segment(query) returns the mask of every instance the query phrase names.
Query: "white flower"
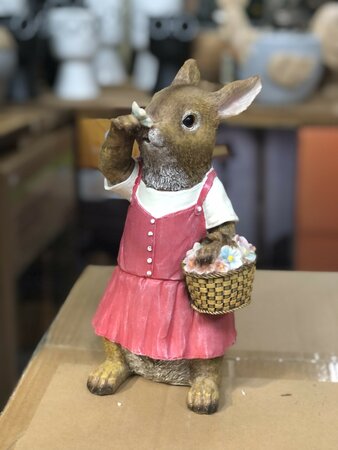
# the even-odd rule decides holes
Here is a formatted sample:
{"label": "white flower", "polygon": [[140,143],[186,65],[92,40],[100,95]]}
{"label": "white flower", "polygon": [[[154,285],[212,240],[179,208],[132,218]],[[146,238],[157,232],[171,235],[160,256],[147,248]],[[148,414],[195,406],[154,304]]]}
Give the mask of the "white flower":
{"label": "white flower", "polygon": [[197,252],[202,246],[200,242],[196,242],[193,246],[192,250],[195,252]]}

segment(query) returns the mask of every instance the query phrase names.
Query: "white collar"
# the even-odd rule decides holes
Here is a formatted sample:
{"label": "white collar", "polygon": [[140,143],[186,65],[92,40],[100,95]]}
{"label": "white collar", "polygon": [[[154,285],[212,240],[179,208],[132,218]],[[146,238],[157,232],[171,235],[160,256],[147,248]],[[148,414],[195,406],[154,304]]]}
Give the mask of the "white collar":
{"label": "white collar", "polygon": [[207,173],[201,182],[195,185],[191,188],[178,191],[160,191],[146,186],[142,179],[137,190],[136,195],[139,202],[145,210],[154,217],[158,218],[168,214],[188,208],[196,203],[203,187],[212,168]]}

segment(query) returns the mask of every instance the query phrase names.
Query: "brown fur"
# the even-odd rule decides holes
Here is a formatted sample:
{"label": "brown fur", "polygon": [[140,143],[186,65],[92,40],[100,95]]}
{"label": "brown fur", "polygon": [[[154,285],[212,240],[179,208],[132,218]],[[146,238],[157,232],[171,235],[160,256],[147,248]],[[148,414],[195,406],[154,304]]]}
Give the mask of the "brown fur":
{"label": "brown fur", "polygon": [[[200,76],[195,60],[188,60],[179,71],[172,85],[154,95],[146,110],[153,123],[151,129],[141,126],[138,120],[132,115],[122,116],[112,120],[109,133],[102,147],[100,155],[100,169],[106,178],[114,185],[130,177],[134,164],[131,156],[133,141],[137,140],[143,162],[142,179],[147,186],[158,190],[177,191],[190,188],[202,181],[211,166],[217,126],[223,118],[240,113],[249,105],[261,87],[257,77],[229,84],[218,91],[210,93],[198,87]],[[142,356],[135,355],[118,345],[105,340],[106,361],[89,376],[87,385],[91,392],[100,395],[114,393],[121,383],[133,373],[141,375],[153,380],[173,384],[186,384],[191,386],[187,400],[188,407],[197,413],[208,414],[215,412],[218,406],[221,358],[201,360],[161,361]],[[228,222],[208,231],[196,259],[201,266],[212,263],[218,255],[222,245],[231,244],[235,231],[234,222]],[[189,113],[195,114],[198,126],[192,129],[186,129],[182,124],[182,119]]]}

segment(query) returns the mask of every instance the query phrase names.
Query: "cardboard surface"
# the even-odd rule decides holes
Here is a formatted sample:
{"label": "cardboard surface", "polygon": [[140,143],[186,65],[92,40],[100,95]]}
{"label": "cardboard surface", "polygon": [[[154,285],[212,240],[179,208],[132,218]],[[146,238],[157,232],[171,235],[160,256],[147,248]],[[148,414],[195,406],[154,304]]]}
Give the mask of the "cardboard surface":
{"label": "cardboard surface", "polygon": [[[15,445],[15,450],[76,449],[137,449],[142,450],[211,448],[215,450],[256,448],[263,449],[304,449],[304,442],[308,442],[307,449],[337,448],[338,431],[336,418],[337,398],[336,386],[329,384],[287,380],[233,379],[227,389],[222,390],[221,412],[212,417],[199,416],[187,410],[185,404],[187,388],[167,386],[138,378],[130,379],[115,396],[98,397],[90,394],[84,387],[90,366],[84,365],[62,364],[55,373],[25,435]],[[316,432],[318,426],[325,430],[325,434]]]}
{"label": "cardboard surface", "polygon": [[93,333],[90,323],[94,311],[112,272],[112,267],[89,267],[77,282],[43,342],[37,350],[0,420],[0,449],[120,449],[225,449],[332,449],[338,449],[338,383],[338,349],[337,310],[338,274],[332,273],[273,272],[257,271],[252,306],[237,312],[238,344],[225,356],[224,365],[222,399],[219,412],[212,416],[198,416],[186,409],[185,401],[188,388],[153,383],[137,377],[128,380],[114,396],[98,397],[90,394],[85,387],[88,372],[103,359],[101,342]]}

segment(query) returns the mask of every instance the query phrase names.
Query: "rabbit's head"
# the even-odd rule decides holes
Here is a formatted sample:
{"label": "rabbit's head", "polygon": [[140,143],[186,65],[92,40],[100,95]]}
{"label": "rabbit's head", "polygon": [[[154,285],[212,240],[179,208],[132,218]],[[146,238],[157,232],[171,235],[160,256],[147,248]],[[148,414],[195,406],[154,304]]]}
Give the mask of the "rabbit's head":
{"label": "rabbit's head", "polygon": [[[261,89],[261,83],[259,77],[253,77],[246,80],[233,82],[214,92],[205,91],[199,87],[200,75],[196,62],[190,58],[180,69],[171,85],[155,94],[146,109],[145,119],[148,120],[148,126],[144,126],[137,138],[144,164],[145,183],[157,189],[172,190],[185,189],[192,186],[201,180],[210,167],[218,124],[224,119],[239,114],[249,106]],[[167,178],[155,182],[158,177]]]}

